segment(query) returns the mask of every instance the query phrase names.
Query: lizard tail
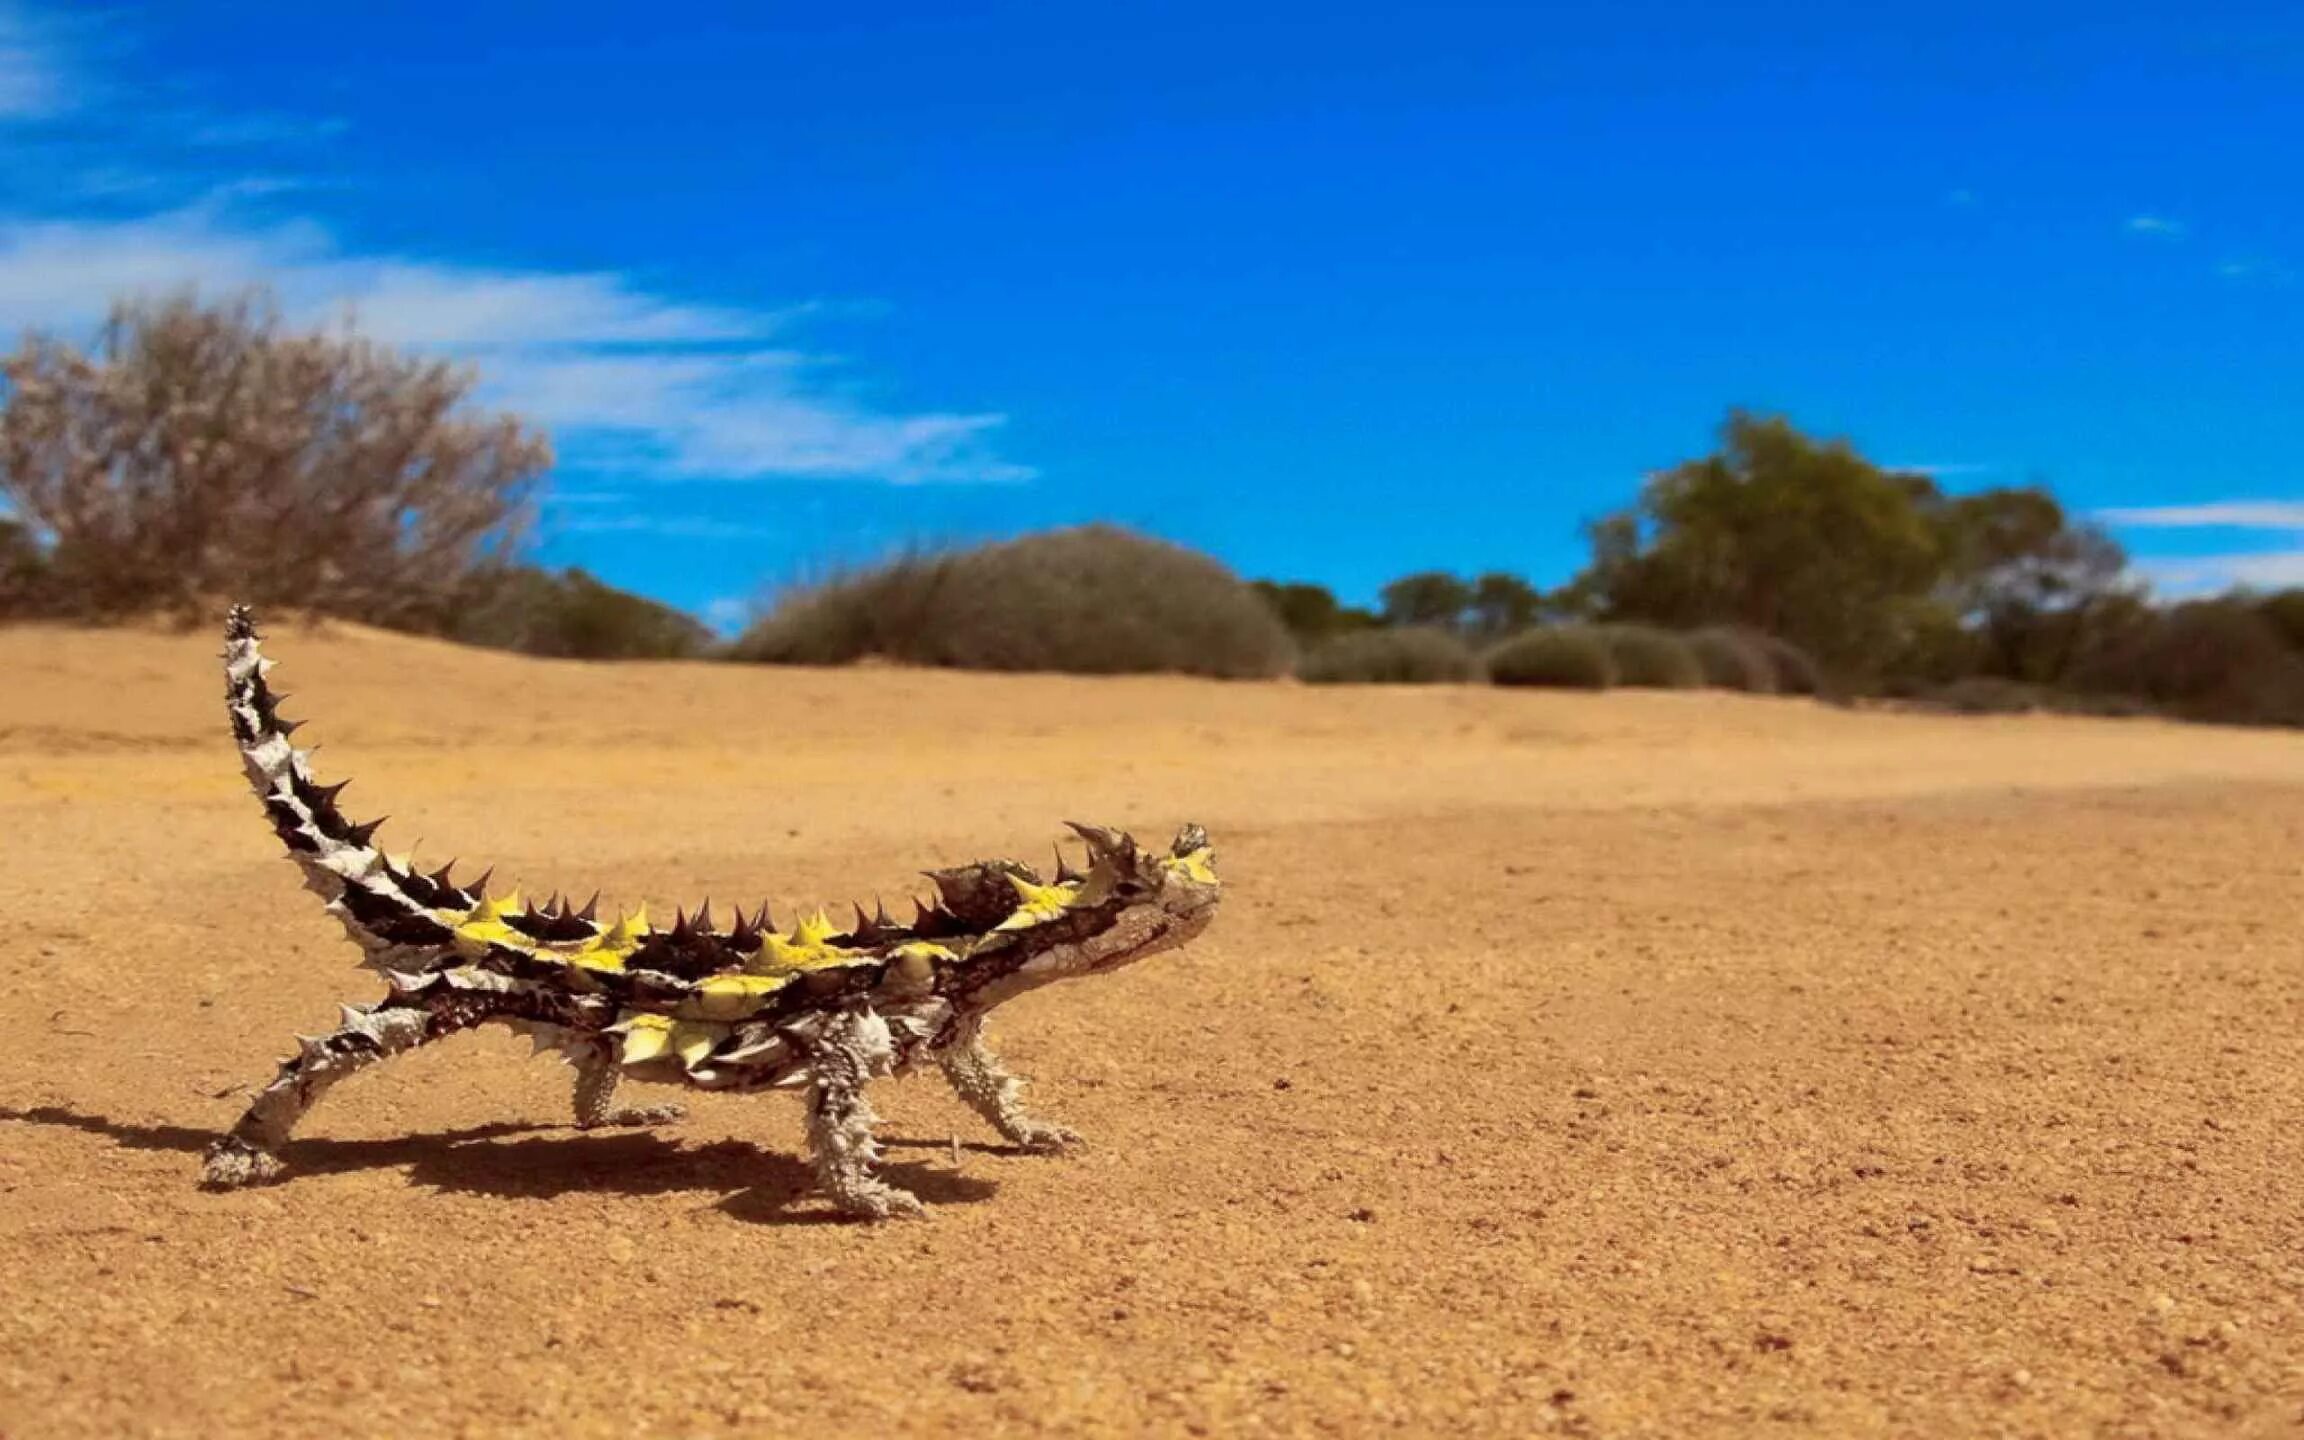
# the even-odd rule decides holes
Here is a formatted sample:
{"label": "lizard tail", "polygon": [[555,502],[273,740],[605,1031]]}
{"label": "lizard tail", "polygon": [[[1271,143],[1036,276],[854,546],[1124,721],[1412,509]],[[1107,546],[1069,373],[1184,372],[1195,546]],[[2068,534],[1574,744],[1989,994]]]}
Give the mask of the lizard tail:
{"label": "lizard tail", "polygon": [[[379,968],[421,968],[422,957],[409,954],[413,950],[434,952],[454,939],[440,912],[459,913],[479,903],[476,896],[449,882],[447,868],[427,877],[387,858],[371,841],[382,821],[351,823],[335,803],[348,782],[322,786],[311,773],[308,752],[294,747],[290,738],[301,722],[283,720],[266,678],[275,664],[261,654],[261,639],[248,606],[236,605],[227,614],[224,657],[230,723],[251,785],[309,889],[317,893]],[[419,962],[396,967],[399,959]]]}

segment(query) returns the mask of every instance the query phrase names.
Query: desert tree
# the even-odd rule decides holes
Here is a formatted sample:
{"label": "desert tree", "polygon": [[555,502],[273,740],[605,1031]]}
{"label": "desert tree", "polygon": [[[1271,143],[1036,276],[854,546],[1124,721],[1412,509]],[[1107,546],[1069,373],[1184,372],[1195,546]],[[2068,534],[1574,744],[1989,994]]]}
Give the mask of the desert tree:
{"label": "desert tree", "polygon": [[1439,570],[1408,574],[1383,586],[1379,596],[1383,621],[1389,625],[1457,629],[1474,597],[1472,587],[1454,575]]}
{"label": "desert tree", "polygon": [[117,302],[87,348],[49,334],[31,333],[0,364],[0,494],[42,548],[42,584],[51,607],[84,614],[206,607],[225,596],[391,622],[436,613],[474,573],[512,554],[531,520],[534,488],[552,460],[547,439],[512,416],[486,413],[471,405],[476,375],[439,359],[397,352],[344,329],[291,329],[266,293],[251,290],[212,304],[190,293]]}

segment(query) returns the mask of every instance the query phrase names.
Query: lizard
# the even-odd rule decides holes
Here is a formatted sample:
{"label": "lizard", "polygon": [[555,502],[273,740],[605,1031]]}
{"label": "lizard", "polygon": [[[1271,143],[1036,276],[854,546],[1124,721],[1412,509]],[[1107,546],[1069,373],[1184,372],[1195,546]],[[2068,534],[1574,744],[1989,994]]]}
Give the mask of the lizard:
{"label": "lizard", "polygon": [[249,781],[290,858],[387,987],[382,1001],[340,1006],[341,1022],[327,1035],[302,1036],[234,1125],[205,1151],[201,1183],[224,1190],[283,1178],[282,1150],[303,1115],[335,1084],[382,1061],[487,1023],[508,1026],[573,1064],[576,1126],[655,1124],[678,1118],[681,1107],[618,1108],[618,1086],[625,1077],[719,1091],[802,1090],[811,1168],[820,1190],[840,1212],[871,1221],[924,1214],[920,1198],[880,1177],[870,1082],[934,1065],[963,1101],[1009,1142],[1029,1152],[1058,1153],[1079,1137],[1024,1110],[1018,1079],[983,1040],[984,1017],[1001,1003],[1059,979],[1105,973],[1186,943],[1212,922],[1223,890],[1206,830],[1187,823],[1163,852],[1102,826],[1072,824],[1087,853],[1076,867],[1059,846],[1051,875],[1014,860],[984,860],[925,872],[935,891],[901,924],[880,905],[838,926],[820,910],[780,932],[764,904],[716,924],[709,902],[661,928],[640,909],[605,921],[596,897],[580,908],[556,896],[542,905],[488,890],[493,870],[466,884],[454,880],[455,861],[430,873],[374,844],[381,821],[351,823],[338,803],[346,782],[322,785],[280,711],[252,612],[236,605],[226,617],[224,661],[229,721]]}

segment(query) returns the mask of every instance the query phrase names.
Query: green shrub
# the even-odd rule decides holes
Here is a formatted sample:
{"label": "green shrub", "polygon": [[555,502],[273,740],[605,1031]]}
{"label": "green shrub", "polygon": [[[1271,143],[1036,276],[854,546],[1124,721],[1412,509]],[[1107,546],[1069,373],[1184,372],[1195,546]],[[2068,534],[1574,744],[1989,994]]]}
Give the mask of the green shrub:
{"label": "green shrub", "polygon": [[1605,638],[1592,626],[1569,625],[1531,630],[1497,644],[1485,657],[1485,668],[1492,683],[1508,686],[1607,689],[1618,681],[1617,663]]}
{"label": "green shrub", "polygon": [[1686,641],[1668,631],[1640,625],[1620,624],[1601,627],[1599,632],[1615,664],[1618,685],[1649,688],[1697,688],[1705,682],[1705,671]]}
{"label": "green shrub", "polygon": [[1212,557],[1123,529],[1095,524],[961,550],[910,555],[787,594],[731,647],[733,658],[771,663],[838,664],[873,656],[914,664],[985,670],[1090,673],[1175,672],[1230,678],[1271,677],[1287,670],[1294,648],[1285,628],[1264,602]]}
{"label": "green shrub", "polygon": [[1471,653],[1459,637],[1445,631],[1422,627],[1403,627],[1364,631],[1336,637],[1310,652],[1299,665],[1297,675],[1308,683],[1436,684],[1459,683],[1472,678],[1476,668]]}
{"label": "green shrub", "polygon": [[1776,670],[1765,644],[1748,632],[1721,627],[1700,630],[1686,637],[1686,644],[1703,671],[1705,682],[1712,687],[1752,693],[1772,693],[1778,686]]}
{"label": "green shrub", "polygon": [[1827,698],[1830,692],[1820,665],[1803,649],[1779,637],[1755,633],[1750,638],[1766,652],[1775,675],[1775,688],[1779,693]]}
{"label": "green shrub", "polygon": [[691,615],[647,598],[606,585],[580,568],[557,573],[533,567],[515,566],[479,574],[466,580],[455,601],[431,628],[451,640],[551,657],[593,659],[678,658],[701,655],[711,642],[711,632]]}

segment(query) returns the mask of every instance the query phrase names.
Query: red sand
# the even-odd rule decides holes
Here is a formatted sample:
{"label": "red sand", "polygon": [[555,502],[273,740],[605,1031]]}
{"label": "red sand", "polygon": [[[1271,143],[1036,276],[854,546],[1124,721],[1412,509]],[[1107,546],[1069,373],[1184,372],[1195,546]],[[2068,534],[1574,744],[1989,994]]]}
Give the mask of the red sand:
{"label": "red sand", "polygon": [[1090,1138],[1071,1161],[1008,1154],[930,1082],[882,1087],[897,1176],[934,1203],[930,1222],[877,1229],[836,1223],[805,1190],[795,1100],[705,1096],[669,1131],[580,1135],[566,1128],[566,1070],[493,1033],[425,1051],[341,1089],[306,1123],[279,1188],[215,1196],[194,1189],[199,1151],[290,1040],[374,992],[239,788],[208,636],[0,631],[0,908],[12,929],[0,1051],[0,1435],[1166,1433],[1724,1435],[2293,1435],[2304,1419],[2304,737],[2129,722],[1924,718],[1714,695],[1559,695],[530,662],[342,628],[274,636],[281,681],[355,813],[394,812],[386,840],[482,858],[531,891],[607,886],[610,900],[841,900],[986,851],[1042,854],[1064,818],[1212,828],[1234,894],[1202,943],[1132,971],[1031,996],[994,1021],[1041,1109]]}

